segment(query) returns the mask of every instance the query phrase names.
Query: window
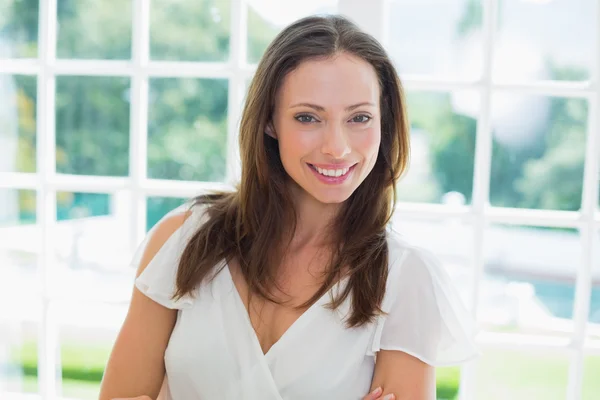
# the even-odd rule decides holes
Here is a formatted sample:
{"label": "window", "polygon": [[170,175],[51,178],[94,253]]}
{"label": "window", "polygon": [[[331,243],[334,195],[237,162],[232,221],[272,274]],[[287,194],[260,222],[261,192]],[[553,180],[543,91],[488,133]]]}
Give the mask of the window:
{"label": "window", "polygon": [[384,43],[404,80],[411,123],[412,166],[398,187],[399,201],[393,225],[416,243],[430,248],[440,257],[479,324],[482,358],[460,368],[443,368],[438,371],[438,396],[445,399],[593,399],[600,389],[597,377],[600,373],[600,202],[599,190],[600,128],[600,9],[595,0],[370,0],[313,0],[286,2],[271,0],[56,0],[0,0],[0,137],[0,397],[9,399],[58,397],[95,399],[109,352],[128,305],[134,271],[127,267],[133,251],[147,231],[166,213],[203,189],[228,185],[238,177],[237,127],[246,86],[265,48],[283,26],[305,14],[339,12],[349,16]]}
{"label": "window", "polygon": [[598,173],[599,145],[598,104],[600,93],[594,85],[600,75],[599,46],[600,18],[597,1],[476,0],[395,0],[386,3],[387,27],[379,30],[405,82],[411,123],[412,167],[398,188],[401,201],[395,219],[396,228],[438,253],[478,320],[483,357],[461,369],[460,394],[466,398],[489,399],[592,399],[600,389],[590,376],[598,376],[598,319],[600,276],[598,249]]}

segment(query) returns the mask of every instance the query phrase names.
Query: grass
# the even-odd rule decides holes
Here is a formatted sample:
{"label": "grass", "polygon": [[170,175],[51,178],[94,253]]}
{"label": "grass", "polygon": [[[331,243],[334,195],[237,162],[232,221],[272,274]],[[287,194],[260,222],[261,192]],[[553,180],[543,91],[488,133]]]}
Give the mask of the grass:
{"label": "grass", "polygon": [[[478,366],[478,373],[477,399],[496,400],[503,400],[507,399],[516,400],[536,399],[553,400],[565,400],[569,365],[569,356],[557,354],[531,354],[514,351],[488,351],[482,357]],[[587,357],[584,361],[584,370],[583,389],[581,400],[597,400],[600,392],[600,380],[596,377],[600,376],[600,357]]]}
{"label": "grass", "polygon": [[[531,354],[513,351],[488,351],[480,358],[477,370],[477,398],[489,400],[529,400],[533,399],[556,400],[564,400],[567,385],[569,362],[568,356],[553,354]],[[67,397],[83,399],[96,399],[105,364],[110,352],[110,344],[75,342],[65,342],[60,348],[62,380],[62,394]],[[20,378],[23,392],[37,392],[37,350],[35,342],[27,342],[13,354],[13,364],[21,367],[23,378]],[[460,379],[460,370],[457,366],[437,369],[437,385],[438,399],[453,400],[457,398]],[[600,392],[600,357],[586,357],[585,362],[583,390],[581,400],[597,400]]]}

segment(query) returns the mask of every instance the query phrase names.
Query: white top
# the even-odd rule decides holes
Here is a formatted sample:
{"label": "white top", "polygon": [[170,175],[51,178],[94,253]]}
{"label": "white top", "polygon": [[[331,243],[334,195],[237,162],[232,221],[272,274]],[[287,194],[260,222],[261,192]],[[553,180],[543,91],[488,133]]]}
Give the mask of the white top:
{"label": "white top", "polygon": [[[409,245],[391,231],[388,236],[390,270],[382,309],[388,313],[374,322],[358,328],[346,329],[343,318],[350,310],[350,296],[336,312],[325,308],[332,294],[345,284],[345,279],[309,308],[264,355],[245,308],[233,282],[230,272],[224,261],[216,268],[215,279],[198,287],[193,294],[176,301],[170,299],[175,289],[175,278],[180,254],[205,217],[201,206],[193,206],[191,215],[167,241],[136,281],[136,287],[150,298],[166,307],[178,310],[177,320],[165,354],[166,375],[168,396],[175,400],[249,400],[360,399],[368,393],[373,375],[376,354],[380,349],[404,351],[435,367],[460,363],[477,355],[470,318],[443,268],[431,253]],[[136,267],[147,243],[147,238],[139,249],[134,259]],[[168,214],[165,218],[186,210],[182,207]]]}

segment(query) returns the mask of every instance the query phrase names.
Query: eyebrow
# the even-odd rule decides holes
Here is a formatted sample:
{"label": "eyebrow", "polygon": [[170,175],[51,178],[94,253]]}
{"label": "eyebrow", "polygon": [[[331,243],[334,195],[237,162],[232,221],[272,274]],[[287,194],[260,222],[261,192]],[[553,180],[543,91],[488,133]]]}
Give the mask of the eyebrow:
{"label": "eyebrow", "polygon": [[[315,104],[307,103],[300,103],[290,106],[290,108],[305,107],[307,107],[312,108],[318,111],[325,111],[324,107]],[[375,104],[371,102],[362,102],[346,107],[346,111],[351,111],[359,107],[364,106],[370,106],[375,107]]]}

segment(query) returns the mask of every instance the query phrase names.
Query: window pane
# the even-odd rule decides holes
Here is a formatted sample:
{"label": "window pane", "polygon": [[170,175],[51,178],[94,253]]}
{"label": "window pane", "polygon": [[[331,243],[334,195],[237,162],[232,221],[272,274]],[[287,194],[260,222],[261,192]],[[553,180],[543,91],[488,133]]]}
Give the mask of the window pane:
{"label": "window pane", "polygon": [[169,212],[173,210],[186,202],[189,199],[183,198],[159,197],[149,197],[147,200],[147,219],[146,230],[148,231],[164,216]]}
{"label": "window pane", "polygon": [[584,358],[584,371],[582,393],[582,400],[596,400],[600,391],[600,381],[598,378],[600,375],[600,356],[597,355],[593,356],[588,356]]}
{"label": "window pane", "polygon": [[162,78],[151,80],[149,97],[148,154],[148,176],[152,178],[206,181],[224,181],[226,170],[227,119],[228,85],[227,80]]}
{"label": "window pane", "polygon": [[591,274],[592,281],[591,290],[590,306],[588,331],[588,335],[593,339],[600,340],[600,231],[598,231],[595,238],[596,242],[594,264],[592,265]]}
{"label": "window pane", "polygon": [[157,60],[188,61],[225,61],[229,58],[230,22],[230,0],[188,0],[184,1],[166,0],[151,0],[150,24],[150,50],[151,58]]}
{"label": "window pane", "polygon": [[248,7],[247,61],[250,63],[257,63],[262,56],[268,45],[283,28],[294,21],[303,17],[314,14],[322,15],[336,13],[338,0],[308,0],[297,2],[291,2],[267,0],[246,0]]}
{"label": "window pane", "polygon": [[59,385],[64,398],[91,400],[98,399],[100,385],[104,370],[119,329],[125,318],[127,311],[127,304],[114,305],[99,303],[89,303],[71,302],[67,305],[61,303],[57,308],[60,320],[59,337],[60,342],[59,361],[61,367],[62,385]]}
{"label": "window pane", "polygon": [[15,299],[19,299],[19,307],[0,307],[0,389],[17,393],[30,392],[37,392],[37,365],[35,357],[37,350],[35,343],[41,302],[39,297],[40,289],[37,273],[40,229],[36,222],[36,192],[27,190],[0,189],[0,305],[14,304]]}
{"label": "window pane", "polygon": [[63,0],[57,2],[58,21],[57,50],[57,57],[62,58],[101,59],[129,59],[131,55],[131,32],[132,10],[131,0],[106,0],[102,1],[94,0]]}
{"label": "window pane", "polygon": [[39,0],[0,0],[0,59],[15,58],[33,58],[37,57],[38,20],[39,16]]}
{"label": "window pane", "polygon": [[2,106],[0,110],[0,172],[36,172],[36,77],[32,76],[12,75],[6,75],[0,74],[0,99],[2,99]]}
{"label": "window pane", "polygon": [[281,29],[282,28],[273,22],[265,19],[249,4],[248,7],[248,38],[247,47],[248,63],[257,63],[270,43]]}
{"label": "window pane", "polygon": [[453,367],[436,367],[436,389],[437,399],[458,399],[461,373],[460,367],[457,366]]}
{"label": "window pane", "polygon": [[432,251],[439,259],[450,276],[464,303],[469,308],[471,289],[473,281],[472,265],[473,243],[473,228],[471,224],[465,223],[459,218],[413,219],[397,214],[393,218],[393,229],[407,238],[413,244]]}
{"label": "window pane", "polygon": [[573,229],[558,229],[500,225],[490,225],[485,231],[485,279],[481,284],[481,302],[479,310],[480,319],[488,330],[531,334],[548,333],[560,335],[567,335],[573,331],[573,310],[575,294],[575,282],[578,268],[582,260],[581,242],[577,231]]}
{"label": "window pane", "polygon": [[58,76],[56,83],[56,154],[57,172],[62,173],[93,175],[124,176],[128,175],[129,127],[129,78],[99,77]]}
{"label": "window pane", "polygon": [[57,192],[57,214],[58,220],[54,237],[54,260],[55,264],[52,276],[52,294],[62,299],[90,300],[112,302],[129,302],[135,269],[127,267],[131,260],[130,233],[131,207],[130,194],[124,191],[117,194]]}
{"label": "window pane", "polygon": [[482,69],[482,5],[480,0],[457,0],[453,1],[441,0],[395,0],[390,4],[389,19],[389,38],[387,47],[398,69],[401,74],[425,74],[454,79],[473,79],[480,76]]}
{"label": "window pane", "polygon": [[534,399],[553,400],[565,400],[568,376],[569,360],[568,356],[561,354],[525,352],[503,350],[487,350],[478,361],[477,378],[478,382],[476,399],[495,400],[530,400]]}
{"label": "window pane", "polygon": [[539,1],[505,0],[501,2],[495,51],[493,76],[496,81],[518,81],[544,79],[577,81],[589,79],[598,45],[596,42],[597,0]]}
{"label": "window pane", "polygon": [[473,91],[465,91],[455,93],[407,92],[408,107],[411,123],[411,159],[408,173],[403,177],[398,186],[398,194],[401,201],[441,203],[456,201],[469,204],[472,198],[475,144],[477,117],[479,110],[479,96]]}
{"label": "window pane", "polygon": [[491,171],[490,200],[493,206],[500,206],[535,209],[578,210],[581,204],[588,110],[588,103],[583,99],[573,99],[500,93],[493,96],[492,107],[493,137],[493,149]]}

